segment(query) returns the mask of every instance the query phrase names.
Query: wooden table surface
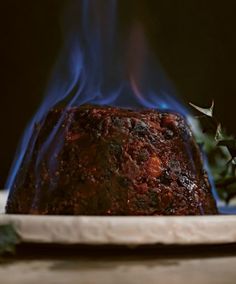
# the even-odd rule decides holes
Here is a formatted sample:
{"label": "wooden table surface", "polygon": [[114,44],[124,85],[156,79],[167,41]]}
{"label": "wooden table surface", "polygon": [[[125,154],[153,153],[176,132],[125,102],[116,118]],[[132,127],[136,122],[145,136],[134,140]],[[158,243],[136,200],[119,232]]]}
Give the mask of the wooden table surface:
{"label": "wooden table surface", "polygon": [[54,284],[67,283],[96,283],[100,284],[112,283],[117,284],[130,283],[141,284],[162,283],[166,284],[171,283],[180,283],[197,284],[201,283],[214,284],[218,284],[236,283],[236,245],[200,246],[153,246],[137,248],[96,246],[92,247],[58,246],[29,244],[18,247],[16,255],[12,257],[4,257],[0,263],[0,283],[5,284],[15,283],[19,284],[56,283]]}

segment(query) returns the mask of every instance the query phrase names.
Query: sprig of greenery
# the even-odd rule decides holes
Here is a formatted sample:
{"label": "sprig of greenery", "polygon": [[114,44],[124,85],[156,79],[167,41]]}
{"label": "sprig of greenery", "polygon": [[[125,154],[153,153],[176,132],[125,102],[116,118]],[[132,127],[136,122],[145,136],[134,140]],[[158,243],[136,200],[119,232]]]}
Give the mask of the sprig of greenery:
{"label": "sprig of greenery", "polygon": [[197,118],[201,126],[203,135],[196,134],[197,142],[204,146],[204,150],[207,155],[209,164],[215,183],[219,196],[223,200],[228,204],[236,195],[236,139],[231,135],[229,135],[225,132],[217,118],[214,115],[214,100],[209,108],[202,108],[190,103],[191,106],[201,114]]}

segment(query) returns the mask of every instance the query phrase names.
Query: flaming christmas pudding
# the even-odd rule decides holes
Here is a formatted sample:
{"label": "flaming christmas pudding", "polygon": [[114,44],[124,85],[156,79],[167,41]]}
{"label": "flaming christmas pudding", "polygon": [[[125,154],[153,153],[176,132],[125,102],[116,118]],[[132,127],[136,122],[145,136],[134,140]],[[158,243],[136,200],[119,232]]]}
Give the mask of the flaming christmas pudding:
{"label": "flaming christmas pudding", "polygon": [[[52,109],[42,121],[36,125],[24,159],[16,177],[9,196],[6,208],[6,213],[23,214],[103,215],[192,215],[217,214],[217,209],[211,191],[207,175],[203,167],[200,152],[195,142],[190,129],[183,117],[178,114],[168,112],[152,110],[138,111],[120,108],[92,105],[83,105],[79,107],[57,108]],[[53,132],[53,137],[49,142]]]}

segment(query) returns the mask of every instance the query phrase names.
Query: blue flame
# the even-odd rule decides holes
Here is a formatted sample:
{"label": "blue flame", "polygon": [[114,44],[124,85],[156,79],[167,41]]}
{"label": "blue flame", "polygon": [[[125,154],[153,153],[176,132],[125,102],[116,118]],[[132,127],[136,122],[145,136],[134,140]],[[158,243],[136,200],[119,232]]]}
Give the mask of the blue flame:
{"label": "blue flame", "polygon": [[[54,159],[61,147],[63,133],[62,124],[68,108],[86,103],[124,107],[161,109],[174,111],[186,116],[190,113],[176,98],[174,89],[161,67],[147,51],[145,47],[146,42],[142,30],[136,29],[131,40],[131,49],[124,44],[130,40],[121,37],[115,30],[116,24],[116,0],[95,0],[85,1],[72,0],[67,8],[62,23],[64,43],[58,59],[55,65],[43,100],[38,110],[26,129],[19,147],[6,184],[6,188],[12,188],[18,172],[23,162],[30,160],[37,137],[37,133],[32,137],[36,124],[42,121],[50,109],[61,103],[65,106],[65,110],[42,146],[36,161],[35,172],[38,172],[43,158],[50,152],[51,156],[48,160],[48,168],[54,172],[57,166]],[[127,48],[130,53],[131,63],[127,65],[126,58]],[[53,148],[53,152],[49,150]]]}

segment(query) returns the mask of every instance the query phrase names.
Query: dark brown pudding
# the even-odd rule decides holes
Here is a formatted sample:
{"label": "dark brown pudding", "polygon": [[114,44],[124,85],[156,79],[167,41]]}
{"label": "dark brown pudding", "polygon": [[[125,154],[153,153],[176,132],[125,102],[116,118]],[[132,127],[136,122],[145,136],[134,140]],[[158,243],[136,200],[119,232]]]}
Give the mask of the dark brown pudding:
{"label": "dark brown pudding", "polygon": [[193,138],[189,127],[184,119],[178,114],[151,110],[139,111],[90,105],[83,105],[79,107],[67,109],[52,109],[44,120],[36,126],[26,155],[9,196],[6,208],[6,213],[27,214],[113,215],[192,215],[217,214],[217,209],[211,191],[207,175],[203,168],[200,152]]}

